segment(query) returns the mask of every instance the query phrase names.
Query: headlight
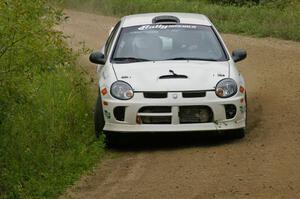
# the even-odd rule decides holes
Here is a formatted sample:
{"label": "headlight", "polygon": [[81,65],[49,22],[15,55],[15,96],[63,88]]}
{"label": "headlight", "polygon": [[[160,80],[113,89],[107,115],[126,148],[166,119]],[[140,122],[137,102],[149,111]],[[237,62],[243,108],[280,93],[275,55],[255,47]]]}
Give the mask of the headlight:
{"label": "headlight", "polygon": [[222,80],[217,83],[215,92],[218,97],[225,98],[230,97],[236,94],[237,90],[237,86],[236,82],[232,79],[228,78]]}
{"label": "headlight", "polygon": [[119,99],[124,100],[128,100],[132,98],[134,94],[133,91],[133,90],[129,84],[123,81],[117,81],[113,83],[111,87],[111,95],[116,98]]}

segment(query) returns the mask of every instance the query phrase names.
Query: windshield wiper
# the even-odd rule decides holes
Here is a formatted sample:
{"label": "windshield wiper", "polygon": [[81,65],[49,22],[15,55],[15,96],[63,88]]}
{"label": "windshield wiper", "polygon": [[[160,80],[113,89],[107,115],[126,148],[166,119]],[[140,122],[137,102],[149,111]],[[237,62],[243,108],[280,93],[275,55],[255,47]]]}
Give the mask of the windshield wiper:
{"label": "windshield wiper", "polygon": [[112,59],[114,60],[112,61],[121,62],[140,62],[149,61],[153,61],[151,60],[146,59],[142,58],[130,57],[117,57]]}
{"label": "windshield wiper", "polygon": [[166,60],[192,60],[207,61],[220,61],[220,60],[208,58],[201,58],[187,57],[177,57],[173,58],[165,59]]}

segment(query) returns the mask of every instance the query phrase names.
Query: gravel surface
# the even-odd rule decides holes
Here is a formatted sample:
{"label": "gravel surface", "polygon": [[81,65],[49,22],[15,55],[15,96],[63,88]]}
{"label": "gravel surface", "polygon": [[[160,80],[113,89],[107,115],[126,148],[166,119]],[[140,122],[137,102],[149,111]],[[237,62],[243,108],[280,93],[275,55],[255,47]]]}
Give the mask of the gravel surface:
{"label": "gravel surface", "polygon": [[[267,38],[266,39],[254,38],[229,34],[223,34],[224,39],[230,50],[237,48],[245,48],[248,53],[248,58],[237,65],[245,77],[247,85],[249,120],[249,132],[244,139],[236,140],[223,136],[211,136],[206,134],[162,135],[142,135],[128,138],[127,146],[116,149],[112,152],[122,154],[114,158],[105,158],[91,174],[83,177],[60,198],[65,199],[71,198],[78,199],[131,199],[135,198],[152,199],[213,198],[300,198],[300,78],[300,43]],[[78,41],[85,41],[88,48],[99,49],[107,36],[109,30],[118,20],[114,18],[66,10],[67,15],[70,16],[68,22],[59,27],[66,34],[71,36],[70,43],[76,49]],[[95,79],[95,66],[88,63],[87,56],[80,58],[80,63],[86,66],[91,78]]]}

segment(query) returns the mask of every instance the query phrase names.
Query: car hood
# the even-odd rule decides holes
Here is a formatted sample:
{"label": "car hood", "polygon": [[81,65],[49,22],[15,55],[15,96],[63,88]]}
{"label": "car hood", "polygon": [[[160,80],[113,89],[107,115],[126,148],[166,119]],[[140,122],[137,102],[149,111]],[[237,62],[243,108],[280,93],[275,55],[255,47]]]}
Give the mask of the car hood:
{"label": "car hood", "polygon": [[[221,79],[229,77],[229,66],[228,62],[195,61],[158,61],[156,62],[143,62],[120,64],[113,64],[114,71],[118,80],[122,80],[130,84],[135,91],[176,91],[207,90],[214,89],[218,81],[222,80]],[[172,78],[160,79],[161,76],[166,75],[172,75],[170,70],[179,75],[186,75],[188,78]]]}

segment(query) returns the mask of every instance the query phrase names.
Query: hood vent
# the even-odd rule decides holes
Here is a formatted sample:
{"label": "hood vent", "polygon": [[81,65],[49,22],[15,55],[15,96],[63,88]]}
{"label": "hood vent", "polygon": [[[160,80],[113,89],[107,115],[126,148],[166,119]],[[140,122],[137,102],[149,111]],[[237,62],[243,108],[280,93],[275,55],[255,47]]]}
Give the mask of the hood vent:
{"label": "hood vent", "polygon": [[165,16],[158,16],[152,19],[152,23],[167,24],[173,24],[180,23],[179,17],[178,19],[177,17],[173,16],[163,15]]}
{"label": "hood vent", "polygon": [[179,78],[177,79],[184,78],[184,79],[188,78],[186,75],[176,74],[173,70],[169,70],[169,72],[173,75],[163,75],[158,78],[161,79],[168,79]]}

